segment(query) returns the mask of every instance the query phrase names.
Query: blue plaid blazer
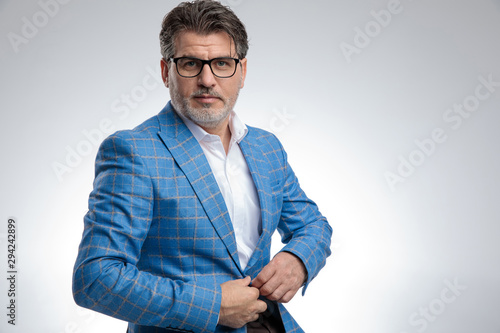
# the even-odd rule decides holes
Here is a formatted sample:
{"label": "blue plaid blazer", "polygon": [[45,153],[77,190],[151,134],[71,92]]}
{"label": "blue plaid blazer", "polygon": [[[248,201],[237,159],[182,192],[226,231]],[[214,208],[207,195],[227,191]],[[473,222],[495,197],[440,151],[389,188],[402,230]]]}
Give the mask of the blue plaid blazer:
{"label": "blue plaid blazer", "polygon": [[[221,283],[250,275],[253,279],[270,260],[270,246],[272,233],[278,229],[285,245],[283,249],[296,255],[306,264],[308,279],[302,292],[323,266],[330,253],[331,228],[314,203],[306,197],[287,161],[286,155],[279,141],[270,133],[250,127],[247,135],[240,144],[258,192],[262,217],[262,233],[256,249],[245,270],[240,267],[233,228],[224,200],[200,145],[169,104],[156,116],[151,118],[133,130],[117,132],[104,140],[97,153],[94,187],[89,199],[89,209],[84,219],[84,230],[74,270],[73,293],[76,304],[129,322],[129,333],[208,332],[245,332],[246,328],[232,329],[217,325],[221,299]],[[278,305],[287,332],[303,332],[282,304]]]}

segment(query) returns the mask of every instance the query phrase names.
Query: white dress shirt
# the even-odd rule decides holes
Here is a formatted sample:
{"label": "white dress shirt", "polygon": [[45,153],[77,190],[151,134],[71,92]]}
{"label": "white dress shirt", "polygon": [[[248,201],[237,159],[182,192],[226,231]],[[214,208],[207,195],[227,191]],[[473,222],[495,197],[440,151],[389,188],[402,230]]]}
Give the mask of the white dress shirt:
{"label": "white dress shirt", "polygon": [[244,156],[239,146],[239,142],[247,135],[248,129],[233,110],[229,117],[229,125],[231,136],[227,156],[219,136],[210,134],[187,118],[180,116],[201,146],[208,161],[223,196],[234,228],[241,269],[245,269],[251,256],[255,249],[258,242],[262,227],[260,205],[257,191]]}

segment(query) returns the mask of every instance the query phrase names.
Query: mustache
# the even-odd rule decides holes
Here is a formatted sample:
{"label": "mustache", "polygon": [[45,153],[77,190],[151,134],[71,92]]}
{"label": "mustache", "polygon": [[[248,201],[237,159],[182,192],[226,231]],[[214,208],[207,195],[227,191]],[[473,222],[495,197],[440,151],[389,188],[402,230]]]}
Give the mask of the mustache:
{"label": "mustache", "polygon": [[190,97],[196,97],[204,95],[210,95],[221,99],[224,100],[222,96],[223,95],[221,95],[215,91],[209,88],[203,88],[199,90],[193,93],[192,93]]}

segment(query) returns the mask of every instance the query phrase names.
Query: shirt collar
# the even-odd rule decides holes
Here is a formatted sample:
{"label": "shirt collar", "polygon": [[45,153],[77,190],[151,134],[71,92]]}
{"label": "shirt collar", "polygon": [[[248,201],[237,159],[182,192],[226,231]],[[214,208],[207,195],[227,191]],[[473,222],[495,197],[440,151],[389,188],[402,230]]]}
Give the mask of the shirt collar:
{"label": "shirt collar", "polygon": [[[229,126],[231,134],[231,140],[240,143],[248,132],[248,128],[240,119],[234,111],[231,111],[229,118]],[[201,127],[180,113],[181,112],[176,112],[191,132],[198,142],[205,140],[211,141],[214,135],[208,133]]]}

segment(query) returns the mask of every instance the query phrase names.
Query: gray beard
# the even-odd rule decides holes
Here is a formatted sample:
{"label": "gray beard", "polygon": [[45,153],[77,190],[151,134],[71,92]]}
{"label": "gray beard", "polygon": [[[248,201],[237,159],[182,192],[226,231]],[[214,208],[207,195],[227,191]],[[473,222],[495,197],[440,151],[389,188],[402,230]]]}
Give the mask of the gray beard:
{"label": "gray beard", "polygon": [[172,103],[175,109],[185,117],[192,121],[196,124],[204,128],[215,129],[227,119],[233,108],[236,100],[239,94],[239,90],[234,99],[222,99],[222,96],[208,89],[201,89],[191,95],[190,97],[203,94],[209,94],[221,98],[224,104],[223,108],[215,113],[211,108],[211,104],[202,104],[200,108],[192,108],[189,104],[189,98],[182,98],[176,90],[172,97]]}

